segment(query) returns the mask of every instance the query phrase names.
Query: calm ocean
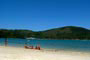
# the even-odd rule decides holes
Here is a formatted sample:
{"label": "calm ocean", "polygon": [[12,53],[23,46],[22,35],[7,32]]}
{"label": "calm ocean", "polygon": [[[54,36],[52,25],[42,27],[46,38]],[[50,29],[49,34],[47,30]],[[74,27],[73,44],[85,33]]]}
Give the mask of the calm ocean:
{"label": "calm ocean", "polygon": [[[24,47],[24,45],[26,42],[28,46],[32,46],[31,45],[35,46],[39,44],[41,47],[42,48],[52,49],[61,50],[68,50],[81,51],[90,52],[90,41],[88,40],[28,40],[28,41],[25,39],[18,39],[12,38],[8,38],[8,46],[22,47]],[[4,45],[5,38],[0,38],[0,44],[1,46]]]}

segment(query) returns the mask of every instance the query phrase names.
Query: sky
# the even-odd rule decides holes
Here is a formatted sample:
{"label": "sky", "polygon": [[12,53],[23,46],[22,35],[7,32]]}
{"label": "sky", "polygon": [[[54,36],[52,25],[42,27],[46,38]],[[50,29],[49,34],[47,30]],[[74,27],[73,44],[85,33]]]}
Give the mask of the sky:
{"label": "sky", "polygon": [[45,30],[55,28],[66,26],[78,26],[86,28],[90,28],[90,0],[0,0],[0,28],[15,29],[25,29],[37,31]]}

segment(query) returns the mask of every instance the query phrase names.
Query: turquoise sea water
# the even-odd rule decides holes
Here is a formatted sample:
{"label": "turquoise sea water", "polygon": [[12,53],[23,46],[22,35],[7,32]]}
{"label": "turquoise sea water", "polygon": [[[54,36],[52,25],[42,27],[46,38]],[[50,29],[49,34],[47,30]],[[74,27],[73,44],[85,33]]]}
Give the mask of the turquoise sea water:
{"label": "turquoise sea water", "polygon": [[[22,47],[24,47],[24,46],[27,41],[28,44],[26,45],[31,46],[31,45],[35,46],[39,44],[41,47],[42,48],[52,49],[61,50],[68,50],[81,51],[90,52],[90,41],[88,40],[28,40],[28,41],[25,39],[18,39],[12,38],[8,38],[8,46]],[[4,45],[5,38],[0,38],[0,45]]]}

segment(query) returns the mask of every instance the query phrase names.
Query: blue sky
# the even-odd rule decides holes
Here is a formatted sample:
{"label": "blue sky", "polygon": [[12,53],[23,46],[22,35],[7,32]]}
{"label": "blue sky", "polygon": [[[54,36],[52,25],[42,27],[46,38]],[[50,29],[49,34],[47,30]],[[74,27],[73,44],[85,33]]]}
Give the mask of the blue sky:
{"label": "blue sky", "polygon": [[16,29],[27,29],[37,31],[41,30],[45,30],[49,29],[54,28],[65,26],[79,26],[87,28],[90,28],[90,1],[88,0],[0,0],[0,28]]}

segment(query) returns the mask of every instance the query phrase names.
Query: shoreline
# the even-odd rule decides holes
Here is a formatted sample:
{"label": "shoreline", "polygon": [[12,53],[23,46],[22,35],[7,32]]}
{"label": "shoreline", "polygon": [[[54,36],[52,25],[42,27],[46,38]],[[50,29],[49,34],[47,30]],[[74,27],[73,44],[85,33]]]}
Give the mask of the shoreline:
{"label": "shoreline", "polygon": [[[90,53],[90,51],[89,50],[85,51],[84,50],[80,50],[68,49],[60,49],[48,48],[41,48],[40,52],[41,51],[49,51],[58,52],[62,51],[67,52],[73,52],[86,53]],[[20,48],[27,49],[23,46],[7,46],[1,45],[1,47],[9,47],[16,48]],[[32,50],[37,50],[35,48],[33,49],[29,49]]]}
{"label": "shoreline", "polygon": [[2,46],[0,46],[0,60],[49,60],[51,57],[52,59],[51,60],[90,60],[90,53],[80,52],[64,51],[62,50],[57,51],[53,50],[41,50],[27,49],[18,47],[14,47],[6,46],[8,47]]}

